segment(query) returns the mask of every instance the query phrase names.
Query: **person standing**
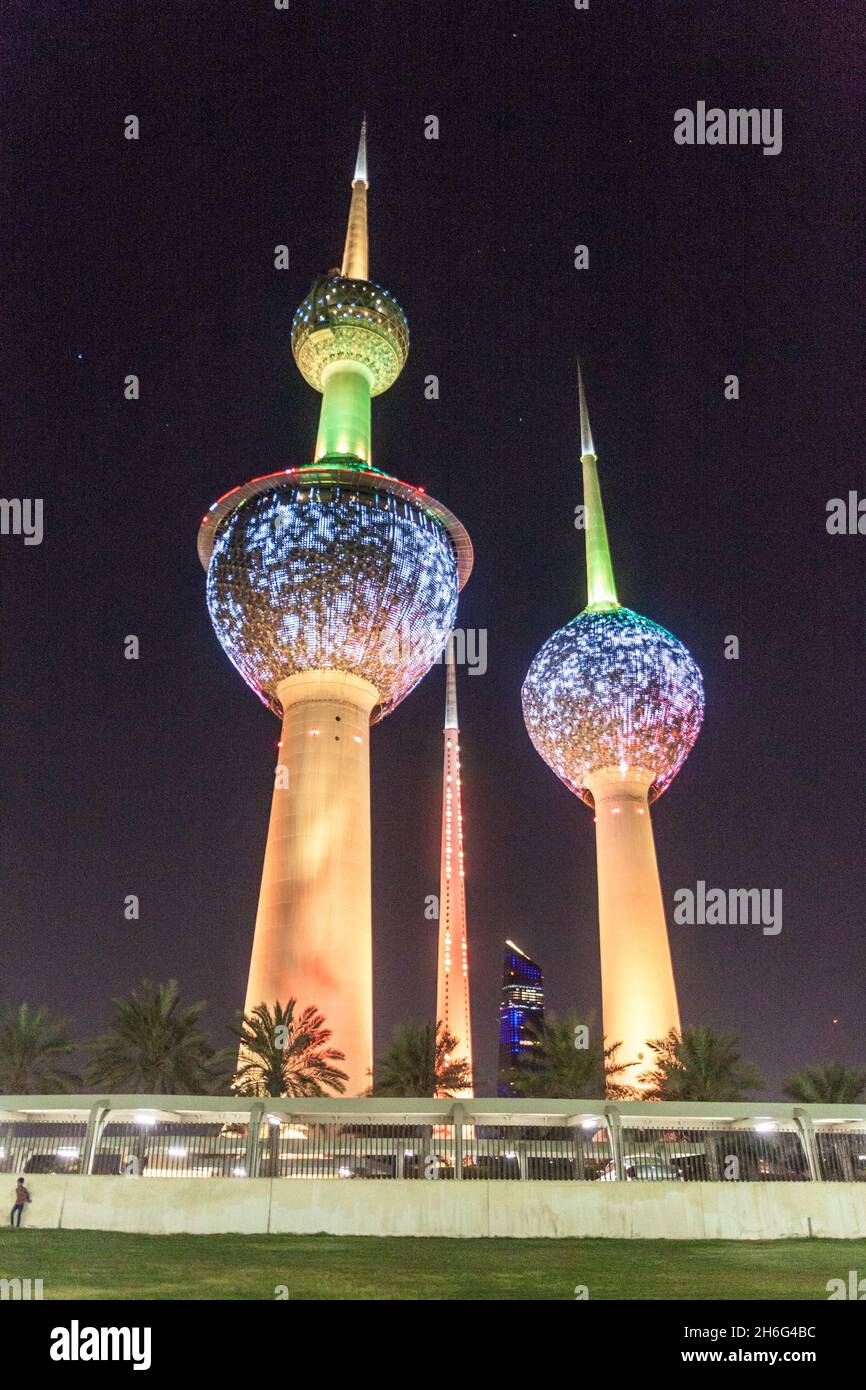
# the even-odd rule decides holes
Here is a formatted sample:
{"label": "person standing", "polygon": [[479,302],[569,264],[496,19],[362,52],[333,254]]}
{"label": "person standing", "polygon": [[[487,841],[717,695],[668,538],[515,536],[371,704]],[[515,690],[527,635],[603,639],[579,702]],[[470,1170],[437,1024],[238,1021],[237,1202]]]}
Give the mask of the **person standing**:
{"label": "person standing", "polygon": [[22,1215],[25,1204],[31,1203],[31,1197],[22,1177],[18,1177],[15,1195],[15,1203],[11,1209],[10,1218],[10,1226],[16,1226],[20,1228]]}

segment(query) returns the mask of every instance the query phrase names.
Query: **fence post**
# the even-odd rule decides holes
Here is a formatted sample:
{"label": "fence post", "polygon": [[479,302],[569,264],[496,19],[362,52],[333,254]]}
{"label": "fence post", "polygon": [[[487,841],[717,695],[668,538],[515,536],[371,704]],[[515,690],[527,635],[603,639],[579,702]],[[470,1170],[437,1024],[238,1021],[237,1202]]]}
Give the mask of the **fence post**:
{"label": "fence post", "polygon": [[463,1134],[464,1108],[462,1104],[458,1102],[452,1108],[451,1116],[454,1129],[455,1180],[463,1180]]}
{"label": "fence post", "polygon": [[614,1159],[614,1179],[618,1181],[625,1180],[624,1171],[624,1150],[622,1128],[620,1113],[615,1105],[605,1105],[604,1110],[605,1122],[607,1127],[611,1151]]}
{"label": "fence post", "polygon": [[810,1115],[799,1107],[794,1107],[793,1116],[804,1148],[812,1181],[823,1181],[823,1173],[821,1168],[814,1130]]}
{"label": "fence post", "polygon": [[95,1102],[89,1112],[86,1127],[80,1169],[82,1175],[92,1175],[95,1157],[106,1117],[110,1112],[110,1105],[109,1098],[105,1097]]}
{"label": "fence post", "polygon": [[262,1116],[265,1108],[263,1103],[258,1103],[251,1106],[248,1119],[248,1129],[245,1158],[246,1173],[248,1177],[257,1177],[259,1162],[259,1134]]}

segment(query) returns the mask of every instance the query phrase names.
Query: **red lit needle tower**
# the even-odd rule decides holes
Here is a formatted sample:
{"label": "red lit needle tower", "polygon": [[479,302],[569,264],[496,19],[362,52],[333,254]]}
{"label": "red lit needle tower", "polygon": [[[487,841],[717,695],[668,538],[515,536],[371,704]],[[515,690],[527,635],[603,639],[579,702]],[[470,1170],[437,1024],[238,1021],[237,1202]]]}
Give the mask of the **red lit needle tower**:
{"label": "red lit needle tower", "polygon": [[[437,1019],[459,1044],[449,1060],[467,1060],[472,1067],[472,1054],[467,927],[459,739],[454,641],[451,637],[446,648],[446,708],[444,730],[443,797],[441,845],[437,990]],[[456,1094],[469,1096],[474,1093],[470,1088]]]}

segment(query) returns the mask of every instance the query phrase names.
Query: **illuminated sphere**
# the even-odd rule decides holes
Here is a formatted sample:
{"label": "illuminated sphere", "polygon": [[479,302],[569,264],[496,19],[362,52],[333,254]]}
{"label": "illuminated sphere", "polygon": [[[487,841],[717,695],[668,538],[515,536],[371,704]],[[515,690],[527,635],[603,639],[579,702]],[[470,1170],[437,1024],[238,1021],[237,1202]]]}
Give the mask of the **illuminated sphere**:
{"label": "illuminated sphere", "polygon": [[372,373],[371,396],[377,396],[389,388],[400,374],[408,356],[409,332],[406,316],[391,294],[374,282],[347,278],[335,274],[318,278],[294,315],[292,327],[292,350],[298,367],[307,382],[319,391],[323,391],[322,372],[330,364],[349,360],[363,364]]}
{"label": "illuminated sphere", "polygon": [[624,607],[606,610],[584,611],[548,639],[530,666],[522,690],[524,719],[531,738],[540,755],[571,790],[592,804],[588,783],[593,773],[608,768],[651,775],[650,799],[661,794],[679,770],[697,738],[705,707],[701,672],[683,644],[662,626]]}
{"label": "illuminated sphere", "polygon": [[267,487],[236,505],[218,525],[207,569],[207,602],[219,641],[245,680],[276,714],[281,710],[276,690],[282,680],[306,669],[340,669],[373,682],[381,696],[372,718],[381,719],[410,692],[440,655],[455,620],[459,585],[457,554],[449,532],[436,516],[405,496],[412,490],[383,476],[378,480],[321,484],[300,479]]}

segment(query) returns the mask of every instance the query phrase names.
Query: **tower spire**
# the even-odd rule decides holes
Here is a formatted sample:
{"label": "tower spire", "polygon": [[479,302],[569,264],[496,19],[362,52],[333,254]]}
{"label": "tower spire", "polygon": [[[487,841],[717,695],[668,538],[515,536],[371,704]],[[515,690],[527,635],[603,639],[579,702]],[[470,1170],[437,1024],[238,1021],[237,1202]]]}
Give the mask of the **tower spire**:
{"label": "tower spire", "polygon": [[578,359],[578,378],[581,445],[581,458],[591,456],[594,460],[596,456],[591,431],[580,364]]}
{"label": "tower spire", "polygon": [[341,273],[345,278],[368,280],[367,191],[368,187],[366,146],[367,122],[365,113],[362,122],[355,171],[352,183],[352,194]]}
{"label": "tower spire", "polygon": [[366,138],[367,132],[367,124],[366,111],[363,115],[354,177],[354,181],[362,180],[367,184]]}
{"label": "tower spire", "polygon": [[587,607],[596,610],[620,607],[617,597],[597,469],[597,458],[591,432],[581,370],[578,361],[578,381],[583,482],[585,513],[587,586]]}
{"label": "tower spire", "polygon": [[444,729],[458,729],[456,683],[456,668],[454,652],[454,637],[452,632],[449,637],[446,647],[446,709]]}

